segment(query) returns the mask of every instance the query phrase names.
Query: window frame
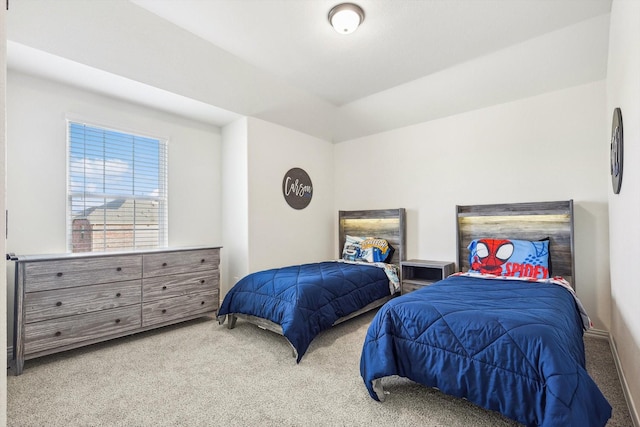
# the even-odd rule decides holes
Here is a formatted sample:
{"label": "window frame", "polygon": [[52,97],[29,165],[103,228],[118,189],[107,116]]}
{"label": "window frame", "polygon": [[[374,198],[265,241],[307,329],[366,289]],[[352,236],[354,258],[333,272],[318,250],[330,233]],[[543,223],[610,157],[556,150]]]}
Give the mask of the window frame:
{"label": "window frame", "polygon": [[[77,253],[96,253],[131,252],[142,249],[160,249],[168,247],[168,232],[169,200],[168,181],[169,162],[168,160],[169,142],[168,138],[155,136],[148,133],[133,131],[116,126],[111,126],[71,117],[66,117],[66,167],[65,171],[66,179],[65,225],[66,249],[67,253],[73,253],[73,224],[74,216],[72,208],[72,201],[74,197],[85,197],[89,194],[104,199],[106,204],[115,199],[158,201],[158,212],[157,216],[158,226],[157,246],[151,246],[137,247],[135,243],[135,226],[133,227],[134,239],[134,244],[129,246],[110,249],[106,248],[108,240],[104,239],[104,246],[100,249]],[[72,144],[71,137],[72,124],[97,129],[105,133],[112,132],[123,134],[135,138],[151,139],[158,141],[159,146],[158,155],[158,196],[127,194],[111,194],[104,192],[89,193],[85,191],[81,193],[72,191],[72,174],[71,167],[72,157],[71,148]]]}

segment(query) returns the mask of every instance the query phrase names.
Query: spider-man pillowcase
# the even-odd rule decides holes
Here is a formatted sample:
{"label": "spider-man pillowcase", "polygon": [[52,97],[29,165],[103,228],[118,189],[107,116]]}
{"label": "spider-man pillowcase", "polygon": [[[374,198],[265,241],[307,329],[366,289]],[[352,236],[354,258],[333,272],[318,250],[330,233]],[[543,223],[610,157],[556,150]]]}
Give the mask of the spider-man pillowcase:
{"label": "spider-man pillowcase", "polygon": [[549,278],[549,240],[535,241],[484,238],[471,241],[468,247],[470,252],[469,256],[470,270],[474,272],[511,277],[523,277],[539,279]]}

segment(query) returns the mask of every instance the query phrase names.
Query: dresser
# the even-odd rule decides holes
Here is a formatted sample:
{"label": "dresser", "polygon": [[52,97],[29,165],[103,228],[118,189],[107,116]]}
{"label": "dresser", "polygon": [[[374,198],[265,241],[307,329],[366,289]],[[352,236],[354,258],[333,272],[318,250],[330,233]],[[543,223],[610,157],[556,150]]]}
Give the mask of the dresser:
{"label": "dresser", "polygon": [[220,247],[195,247],[112,253],[84,253],[53,255],[19,256],[12,258],[16,261],[13,350],[16,376],[21,374],[26,360],[213,314],[219,308],[219,275]]}

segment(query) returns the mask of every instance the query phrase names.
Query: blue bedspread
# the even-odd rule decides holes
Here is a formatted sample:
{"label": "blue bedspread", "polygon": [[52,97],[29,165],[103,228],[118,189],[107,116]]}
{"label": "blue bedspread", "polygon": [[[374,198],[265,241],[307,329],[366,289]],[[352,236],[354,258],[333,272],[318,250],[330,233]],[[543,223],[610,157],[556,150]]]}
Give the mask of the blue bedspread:
{"label": "blue bedspread", "polygon": [[247,314],[267,319],[281,326],[284,335],[296,350],[298,363],[306,352],[312,340],[322,331],[331,327],[336,320],[362,308],[376,300],[390,295],[389,280],[384,269],[371,265],[352,264],[337,262],[321,262],[267,270],[250,274],[239,281],[225,297],[218,313],[219,316],[235,313]]}
{"label": "blue bedspread", "polygon": [[568,290],[555,284],[479,278],[461,276],[448,278],[435,284],[392,300],[379,310],[368,330],[361,357],[361,375],[372,398],[379,400],[373,388],[373,380],[397,374],[429,387],[436,387],[446,394],[463,397],[487,409],[497,411],[527,426],[604,426],[611,415],[611,407],[585,369],[583,325],[575,300]]}

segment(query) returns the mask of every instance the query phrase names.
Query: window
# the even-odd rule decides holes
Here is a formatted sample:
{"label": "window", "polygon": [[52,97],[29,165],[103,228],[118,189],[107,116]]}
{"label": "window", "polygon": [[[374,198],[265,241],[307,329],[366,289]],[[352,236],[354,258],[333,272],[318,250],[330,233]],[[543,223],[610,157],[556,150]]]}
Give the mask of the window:
{"label": "window", "polygon": [[67,213],[68,247],[71,252],[112,251],[167,247],[167,142],[156,138],[140,136],[75,122],[68,122],[68,206]]}

